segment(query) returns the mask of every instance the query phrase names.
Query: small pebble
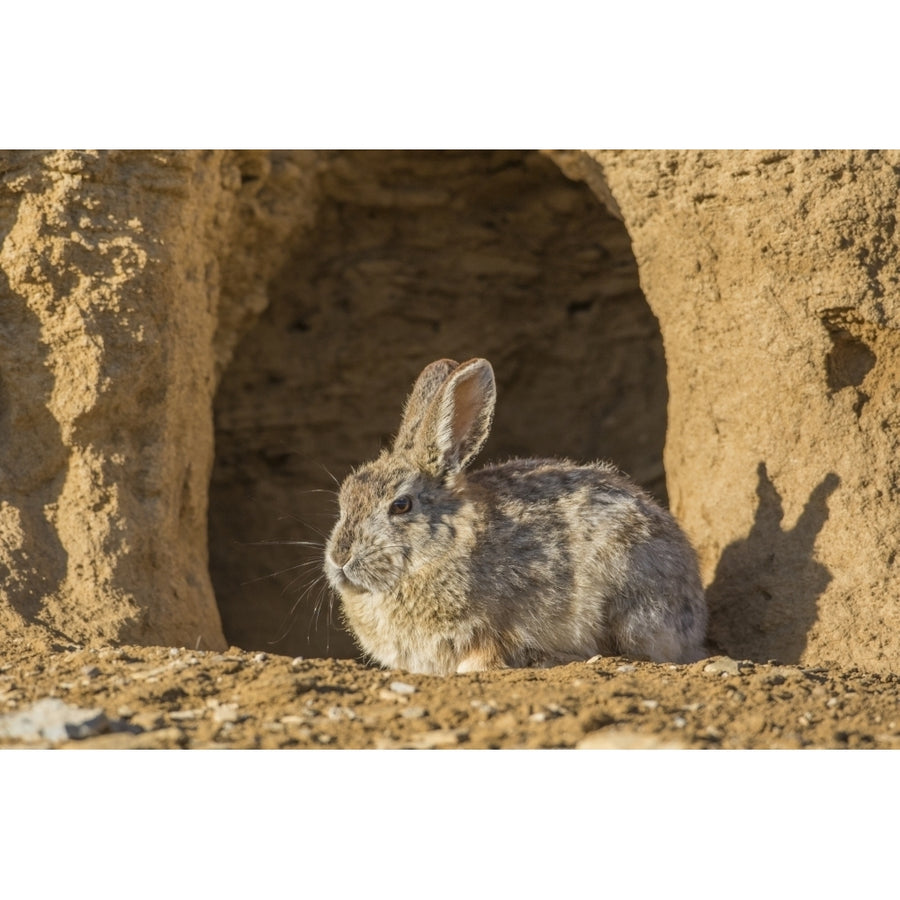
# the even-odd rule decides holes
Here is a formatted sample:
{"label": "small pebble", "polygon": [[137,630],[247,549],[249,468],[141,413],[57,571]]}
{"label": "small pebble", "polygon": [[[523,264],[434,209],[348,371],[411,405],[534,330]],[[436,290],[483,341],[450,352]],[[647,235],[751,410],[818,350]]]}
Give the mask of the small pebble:
{"label": "small pebble", "polygon": [[678,716],[673,719],[673,726],[680,729],[685,727],[687,723],[686,719],[680,716]]}
{"label": "small pebble", "polygon": [[680,749],[687,746],[681,742],[626,730],[607,728],[587,733],[576,745],[576,749]]}
{"label": "small pebble", "polygon": [[213,716],[214,721],[218,723],[232,723],[237,722],[240,718],[238,711],[238,703],[226,703],[220,705],[214,709]]}
{"label": "small pebble", "polygon": [[305,717],[297,715],[285,715],[280,718],[280,722],[285,725],[298,725],[303,724],[307,721]]}
{"label": "small pebble", "polygon": [[380,688],[377,695],[380,700],[389,701],[393,703],[404,702],[408,702],[408,697],[396,693],[386,688]]}
{"label": "small pebble", "polygon": [[402,717],[410,719],[421,718],[426,716],[427,712],[423,707],[415,706],[410,706],[402,710],[401,715]]}
{"label": "small pebble", "polygon": [[636,666],[631,664],[625,664],[617,666],[616,671],[620,673],[630,673],[636,671]]}
{"label": "small pebble", "polygon": [[81,670],[81,674],[88,678],[95,678],[100,675],[101,671],[97,666],[84,666]]}
{"label": "small pebble", "polygon": [[267,660],[268,656],[265,652],[257,652],[252,658],[254,662],[261,663]]}
{"label": "small pebble", "polygon": [[440,729],[417,735],[410,739],[408,746],[421,749],[432,749],[440,747],[454,746],[458,744],[460,740],[468,736],[467,730],[463,729]]}
{"label": "small pebble", "polygon": [[706,664],[703,669],[704,673],[727,675],[738,675],[740,672],[740,663],[737,661],[728,657],[718,657]]}
{"label": "small pebble", "polygon": [[399,681],[393,681],[389,686],[390,690],[398,694],[405,695],[409,695],[416,692],[415,686]]}
{"label": "small pebble", "polygon": [[305,661],[303,656],[298,656],[291,660],[291,664],[292,668],[301,668]]}
{"label": "small pebble", "polygon": [[659,705],[659,701],[652,699],[648,699],[641,702],[643,706],[649,709],[656,709]]}

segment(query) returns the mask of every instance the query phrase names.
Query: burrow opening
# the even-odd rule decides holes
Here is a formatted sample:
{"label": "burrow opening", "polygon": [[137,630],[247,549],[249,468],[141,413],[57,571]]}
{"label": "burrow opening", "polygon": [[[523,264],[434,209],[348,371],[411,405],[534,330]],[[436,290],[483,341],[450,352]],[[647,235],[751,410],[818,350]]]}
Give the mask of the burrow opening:
{"label": "burrow opening", "polygon": [[584,183],[568,179],[549,157],[533,151],[436,152],[369,151],[325,154],[319,173],[321,197],[314,226],[298,234],[287,264],[269,287],[270,306],[240,343],[220,385],[215,402],[216,458],[210,492],[210,568],[227,639],[239,647],[292,655],[354,657],[358,653],[321,576],[321,547],[336,517],[335,482],[389,444],[398,425],[402,403],[420,369],[435,358],[484,356],[493,363],[498,381],[498,408],[491,437],[477,464],[515,456],[563,456],[584,460],[609,458],[662,501],[666,501],[663,462],[667,398],[665,359],[659,326],[642,293],[627,231]]}

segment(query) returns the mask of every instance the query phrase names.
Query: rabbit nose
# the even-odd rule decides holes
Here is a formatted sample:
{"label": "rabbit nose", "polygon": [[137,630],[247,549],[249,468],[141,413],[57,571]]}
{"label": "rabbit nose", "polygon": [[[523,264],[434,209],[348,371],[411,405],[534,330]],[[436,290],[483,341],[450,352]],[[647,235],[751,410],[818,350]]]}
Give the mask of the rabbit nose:
{"label": "rabbit nose", "polygon": [[329,551],[329,555],[334,565],[341,569],[348,563],[351,557],[350,541],[342,540],[337,542]]}
{"label": "rabbit nose", "polygon": [[342,569],[348,560],[348,555],[335,548],[328,551],[328,557],[331,563],[338,569]]}

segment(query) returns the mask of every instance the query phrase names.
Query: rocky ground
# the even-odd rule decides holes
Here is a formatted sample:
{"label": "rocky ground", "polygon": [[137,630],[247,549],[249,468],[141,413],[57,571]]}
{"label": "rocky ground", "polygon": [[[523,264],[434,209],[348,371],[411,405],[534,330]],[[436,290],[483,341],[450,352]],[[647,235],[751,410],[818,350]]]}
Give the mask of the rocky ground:
{"label": "rocky ground", "polygon": [[7,653],[0,663],[0,746],[9,747],[162,748],[900,748],[900,674],[871,674],[857,669],[816,668],[750,663],[717,656],[685,667],[605,658],[548,669],[525,669],[442,678],[375,669],[344,659],[297,659],[231,649],[223,654],[172,648],[127,646],[104,649],[73,648],[51,654]]}

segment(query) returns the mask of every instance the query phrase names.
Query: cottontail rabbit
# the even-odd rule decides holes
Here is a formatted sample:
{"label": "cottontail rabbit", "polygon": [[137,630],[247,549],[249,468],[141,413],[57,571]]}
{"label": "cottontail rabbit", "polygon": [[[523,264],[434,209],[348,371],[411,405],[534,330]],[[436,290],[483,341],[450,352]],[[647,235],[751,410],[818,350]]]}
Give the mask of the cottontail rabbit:
{"label": "cottontail rabbit", "polygon": [[672,516],[608,463],[581,465],[566,460],[522,459],[465,472],[489,435],[496,395],[493,371],[487,360],[473,359],[462,364],[443,359],[426,366],[413,386],[393,448],[349,475],[340,488],[340,515],[326,545],[325,572],[341,599],[346,620],[364,651],[380,664],[413,672],[442,674],[573,661],[602,653],[681,664],[703,658],[707,612],[694,551]]}

